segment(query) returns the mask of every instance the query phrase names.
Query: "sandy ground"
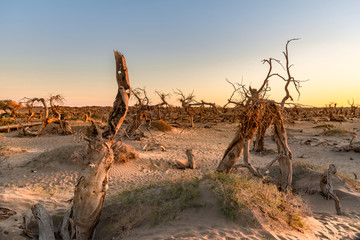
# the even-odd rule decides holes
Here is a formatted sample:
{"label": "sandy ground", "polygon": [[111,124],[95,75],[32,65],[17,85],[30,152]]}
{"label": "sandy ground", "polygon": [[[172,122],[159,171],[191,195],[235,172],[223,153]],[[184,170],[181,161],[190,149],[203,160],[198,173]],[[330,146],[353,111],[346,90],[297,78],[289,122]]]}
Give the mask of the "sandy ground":
{"label": "sandy ground", "polygon": [[[75,152],[84,146],[84,142],[79,141],[79,135],[63,136],[49,134],[33,138],[20,138],[14,133],[0,134],[0,146],[10,146],[21,150],[16,153],[0,155],[0,206],[14,210],[16,214],[4,220],[0,220],[0,239],[25,239],[21,236],[22,214],[37,202],[42,202],[54,217],[56,226],[59,219],[71,205],[67,202],[73,195],[73,189],[81,168],[72,161]],[[215,200],[203,193],[201,198],[208,203],[206,208],[196,212],[190,209],[185,211],[174,221],[153,227],[146,225],[140,226],[131,233],[128,239],[307,239],[353,239],[360,238],[360,192],[347,187],[339,180],[335,180],[335,192],[339,197],[345,214],[341,216],[336,215],[333,200],[328,201],[316,193],[319,189],[318,179],[308,179],[299,183],[300,194],[308,202],[314,216],[308,218],[312,230],[303,234],[299,232],[277,232],[265,226],[261,229],[240,227],[240,225],[225,218],[219,211]],[[202,127],[178,129],[165,133],[158,131],[144,132],[148,138],[141,141],[124,140],[141,154],[138,159],[124,164],[116,164],[111,169],[108,195],[114,195],[122,190],[168,179],[176,179],[185,176],[200,176],[215,170],[228,144],[233,137],[237,128],[236,124],[221,124]],[[337,152],[333,149],[349,144],[352,137],[350,133],[342,136],[325,136],[322,129],[312,128],[322,123],[298,122],[293,125],[287,124],[289,144],[294,156],[294,162],[301,160],[324,166],[335,164],[339,172],[360,176],[360,153],[348,152]],[[172,167],[172,163],[180,159],[186,159],[185,150],[192,148],[198,167],[194,170],[179,170]],[[251,162],[256,166],[264,166],[276,157],[276,153],[261,154],[251,152]],[[360,121],[356,119],[343,123],[330,123],[336,126],[354,131],[360,131]],[[142,151],[147,143],[165,146],[165,152],[159,147],[151,151]],[[272,141],[269,132],[265,142],[266,148],[275,150],[277,145]]]}

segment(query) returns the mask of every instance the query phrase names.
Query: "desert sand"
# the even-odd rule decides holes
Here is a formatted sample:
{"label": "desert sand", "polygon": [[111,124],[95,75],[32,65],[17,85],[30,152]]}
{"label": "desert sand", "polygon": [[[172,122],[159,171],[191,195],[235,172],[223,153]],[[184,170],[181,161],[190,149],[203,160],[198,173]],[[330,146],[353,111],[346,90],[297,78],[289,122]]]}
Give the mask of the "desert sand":
{"label": "desert sand", "polygon": [[[69,199],[73,197],[73,190],[81,168],[76,162],[78,152],[85,145],[80,133],[85,128],[85,124],[73,123],[75,134],[66,136],[48,133],[37,137],[19,137],[17,132],[0,134],[0,146],[5,146],[0,157],[0,207],[10,209],[17,213],[6,219],[0,219],[0,239],[26,239],[21,235],[22,216],[34,203],[42,202],[53,217],[56,226],[63,215],[70,207]],[[325,239],[360,239],[360,190],[347,185],[337,177],[334,178],[335,193],[340,199],[344,214],[336,215],[334,200],[327,200],[320,195],[319,173],[299,180],[296,184],[296,191],[310,207],[312,214],[307,217],[308,228],[304,233],[294,230],[281,231],[272,228],[264,223],[251,225],[242,223],[246,220],[246,215],[240,216],[236,222],[226,218],[219,210],[216,199],[206,189],[201,192],[199,201],[207,204],[199,209],[186,209],[175,219],[151,227],[147,222],[135,227],[124,239]],[[227,146],[237,130],[237,124],[222,124],[197,125],[193,128],[173,128],[172,132],[148,131],[143,127],[142,129],[147,137],[139,141],[124,139],[124,143],[133,146],[139,154],[138,159],[122,164],[115,164],[110,171],[109,189],[95,239],[107,239],[102,230],[106,221],[107,208],[111,203],[111,197],[124,190],[164,181],[186,177],[200,177],[210,172],[214,172]],[[335,164],[338,171],[353,177],[360,176],[360,153],[335,151],[339,147],[348,145],[352,134],[344,134],[328,136],[323,134],[324,129],[312,127],[322,124],[309,121],[298,121],[294,124],[287,124],[288,141],[294,157],[294,163],[298,161],[307,162],[326,167],[330,164]],[[251,162],[258,167],[264,166],[276,156],[276,146],[271,137],[271,130],[266,134],[265,145],[269,151],[265,154],[251,152]],[[177,160],[186,159],[185,149],[192,149],[198,168],[182,170],[172,167]],[[331,123],[336,127],[348,129],[355,132],[360,130],[360,119],[353,119],[343,123]],[[147,143],[154,148],[150,151],[142,150]],[[36,232],[36,223],[33,219],[30,228]]]}

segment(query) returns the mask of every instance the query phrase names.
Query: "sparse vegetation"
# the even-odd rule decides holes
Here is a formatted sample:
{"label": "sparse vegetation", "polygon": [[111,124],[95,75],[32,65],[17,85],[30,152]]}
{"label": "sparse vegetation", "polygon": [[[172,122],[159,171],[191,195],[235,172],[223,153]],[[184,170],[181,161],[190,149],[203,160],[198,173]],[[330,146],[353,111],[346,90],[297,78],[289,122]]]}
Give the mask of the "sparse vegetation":
{"label": "sparse vegetation", "polygon": [[118,143],[117,146],[114,147],[114,158],[115,163],[126,163],[130,161],[130,160],[134,160],[138,158],[139,154],[138,153],[132,146],[122,143]]}
{"label": "sparse vegetation", "polygon": [[109,207],[104,208],[104,214],[108,216],[110,215],[111,220],[106,227],[110,230],[108,233],[113,236],[124,235],[134,227],[143,222],[149,222],[153,226],[161,222],[170,220],[176,218],[180,212],[186,208],[196,207],[201,207],[194,200],[199,197],[199,179],[193,179],[191,180],[180,180],[172,182],[170,181],[144,187],[124,191],[118,195],[111,198],[110,201],[111,203]]}
{"label": "sparse vegetation", "polygon": [[0,156],[10,155],[13,154],[17,154],[27,152],[28,149],[27,148],[15,147],[6,145],[2,145],[1,147],[0,145]]}
{"label": "sparse vegetation", "polygon": [[307,227],[304,218],[310,212],[299,196],[288,193],[279,192],[275,184],[264,184],[260,179],[247,175],[232,174],[217,173],[205,176],[217,183],[213,188],[214,192],[219,200],[221,209],[226,216],[227,216],[234,221],[243,209],[249,209],[261,214],[268,222],[272,226],[282,227],[286,225],[301,232],[303,232]]}

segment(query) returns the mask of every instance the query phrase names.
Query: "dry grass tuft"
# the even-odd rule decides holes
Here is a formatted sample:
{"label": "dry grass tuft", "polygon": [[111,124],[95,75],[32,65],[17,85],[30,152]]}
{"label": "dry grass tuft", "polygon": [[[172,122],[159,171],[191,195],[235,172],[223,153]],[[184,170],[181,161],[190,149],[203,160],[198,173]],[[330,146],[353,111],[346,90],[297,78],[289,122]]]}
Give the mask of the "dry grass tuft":
{"label": "dry grass tuft", "polygon": [[126,144],[120,143],[114,148],[114,153],[115,163],[126,163],[130,161],[130,160],[134,160],[138,158],[139,157],[139,153],[131,146]]}
{"label": "dry grass tuft", "polygon": [[151,128],[164,132],[172,131],[172,127],[162,120],[155,120],[157,121],[152,121],[151,126]]}
{"label": "dry grass tuft", "polygon": [[22,153],[27,152],[27,149],[26,148],[16,147],[5,145],[1,146],[0,147],[0,156],[4,156],[9,155]]}
{"label": "dry grass tuft", "polygon": [[205,176],[214,181],[216,184],[213,189],[220,202],[223,213],[234,221],[242,210],[249,209],[255,213],[255,216],[258,215],[262,216],[268,223],[272,227],[276,227],[280,229],[284,228],[285,225],[302,232],[309,227],[305,224],[304,216],[310,214],[310,210],[308,208],[303,202],[300,196],[297,196],[292,193],[285,193],[279,192],[276,185],[272,184],[264,184],[261,179],[250,176],[246,177],[236,174],[231,174],[218,173]]}
{"label": "dry grass tuft", "polygon": [[122,238],[127,235],[135,227],[147,222],[153,226],[165,221],[169,221],[177,217],[180,212],[186,208],[201,207],[192,201],[199,197],[199,179],[194,179],[192,180],[180,180],[172,182],[169,181],[130,190],[126,190],[115,196],[110,199],[111,204],[103,209],[103,215],[107,216],[108,222],[106,223],[102,222],[104,228],[99,227],[100,235],[103,231],[106,232],[107,239],[115,239]]}

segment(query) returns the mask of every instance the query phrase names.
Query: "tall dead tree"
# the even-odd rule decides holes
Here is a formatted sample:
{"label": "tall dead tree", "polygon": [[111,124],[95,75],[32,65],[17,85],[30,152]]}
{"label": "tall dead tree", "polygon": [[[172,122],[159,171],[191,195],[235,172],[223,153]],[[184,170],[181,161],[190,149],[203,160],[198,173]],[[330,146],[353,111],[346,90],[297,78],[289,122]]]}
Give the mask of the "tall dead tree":
{"label": "tall dead tree", "polygon": [[125,57],[117,51],[114,51],[116,63],[116,77],[118,85],[118,91],[106,126],[102,128],[94,123],[88,128],[85,139],[88,143],[86,151],[84,155],[84,161],[86,164],[86,168],[79,179],[75,187],[73,202],[71,209],[65,215],[60,225],[59,236],[64,240],[86,240],[94,238],[95,229],[98,224],[108,187],[108,173],[114,162],[114,148],[118,146],[116,137],[115,137],[125,118],[128,108],[128,103],[131,90],[129,82],[128,70],[126,64]]}
{"label": "tall dead tree", "polygon": [[[265,99],[266,92],[269,91],[269,79],[274,76],[281,76],[276,73],[272,73],[272,61],[280,62],[278,60],[272,58],[262,61],[269,64],[269,71],[261,87],[257,90],[250,87],[248,91],[243,85],[239,88],[245,97],[246,102],[240,121],[240,126],[233,139],[226,150],[222,159],[217,168],[217,172],[230,172],[233,167],[246,167],[256,176],[261,177],[272,164],[277,161],[279,162],[281,174],[280,184],[280,188],[282,191],[286,191],[291,187],[292,177],[292,161],[293,157],[287,142],[287,136],[281,113],[282,102],[278,105],[273,101]],[[272,124],[273,123],[275,135],[275,139],[278,149],[279,155],[263,169],[255,168],[251,163],[249,157],[249,145],[250,141],[254,136],[255,132],[258,131],[258,135],[263,137],[261,139],[263,140],[266,129]],[[235,165],[241,156],[244,151],[243,164]],[[288,43],[295,39],[287,41],[285,55],[288,62]],[[293,79],[288,71],[290,80],[293,81]],[[289,96],[285,96],[283,100],[289,98]],[[286,67],[290,68],[289,63]],[[287,85],[285,89],[287,90]]]}
{"label": "tall dead tree", "polygon": [[[259,90],[263,92],[263,97],[265,97],[266,92],[270,90],[268,86],[269,86],[269,80],[273,77],[277,77],[283,80],[285,83],[284,91],[285,89],[285,95],[281,101],[280,104],[281,111],[283,111],[286,103],[289,99],[293,101],[293,97],[290,94],[289,86],[292,84],[300,97],[300,85],[301,81],[295,79],[291,74],[291,67],[293,66],[289,61],[289,51],[288,47],[291,42],[299,39],[295,38],[287,41],[285,48],[285,52],[283,52],[285,59],[285,68],[279,60],[273,58],[265,59],[261,62],[264,64],[268,64],[269,67],[268,72],[263,84]],[[268,117],[273,115],[265,114],[262,115],[261,123],[262,123],[257,131],[256,138],[254,144],[254,150],[258,152],[264,151],[265,149],[264,143],[266,130],[271,126],[272,119]],[[279,73],[273,73],[273,64],[274,62],[281,65],[286,71],[286,76],[284,76]]]}

